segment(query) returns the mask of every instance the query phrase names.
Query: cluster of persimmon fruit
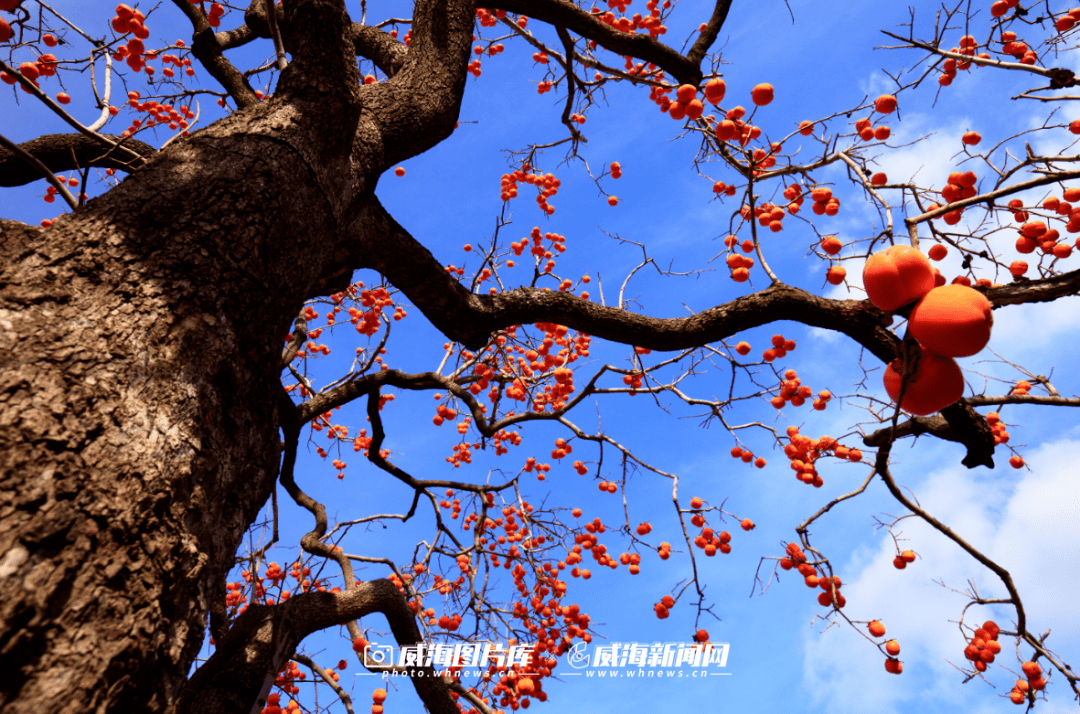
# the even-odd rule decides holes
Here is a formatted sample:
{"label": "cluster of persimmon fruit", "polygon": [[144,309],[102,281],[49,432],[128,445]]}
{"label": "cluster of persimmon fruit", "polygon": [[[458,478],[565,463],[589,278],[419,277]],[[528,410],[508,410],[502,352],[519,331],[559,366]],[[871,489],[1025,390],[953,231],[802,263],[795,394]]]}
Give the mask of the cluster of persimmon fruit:
{"label": "cluster of persimmon fruit", "polygon": [[[1038,54],[1024,42],[1020,40],[1015,32],[1006,30],[1001,33],[999,54],[1010,56],[1023,65],[1035,65],[1038,60]],[[950,57],[942,64],[942,73],[938,78],[938,83],[942,86],[950,86],[957,75],[957,70],[969,70],[973,64],[981,66],[979,62]],[[951,48],[948,52],[984,60],[992,60],[992,55],[986,52],[977,53],[978,41],[972,35],[966,35],[960,39],[959,46]],[[1073,8],[1057,16],[1051,15],[1056,31],[1063,33],[1073,28],[1080,19],[1080,8]],[[991,4],[990,13],[993,18],[1002,17],[1018,5],[1019,0],[997,0]]]}
{"label": "cluster of persimmon fruit", "polygon": [[275,692],[267,695],[267,706],[261,710],[261,714],[281,714],[289,712],[294,712],[299,710],[299,703],[292,699],[284,709],[280,706],[280,695]]}
{"label": "cluster of persimmon fruit", "polygon": [[[768,228],[772,232],[779,232],[783,230],[783,220],[786,214],[794,215],[798,213],[805,199],[801,186],[793,184],[785,188],[784,195],[788,200],[787,205],[775,205],[769,202],[764,202],[755,206],[752,213],[749,206],[743,206],[740,210],[740,214],[744,220],[750,220],[751,214],[760,226]],[[782,148],[780,144],[774,143],[768,153],[763,149],[756,149],[753,155],[756,163],[766,168],[775,163],[775,157],[771,155]],[[731,247],[738,241],[732,235],[724,244]],[[745,241],[742,245],[745,252],[749,252],[745,247],[747,242],[753,247],[752,241]]]}
{"label": "cluster of persimmon fruit", "polygon": [[295,685],[295,681],[302,681],[306,679],[306,673],[300,671],[298,663],[294,661],[290,660],[282,670],[278,672],[275,681],[275,686],[279,687],[285,691],[294,695],[299,693],[299,687]]}
{"label": "cluster of persimmon fruit", "polygon": [[[969,70],[973,62],[966,60],[959,60],[950,57],[943,63],[942,73],[938,78],[938,83],[942,86],[950,86],[957,74],[957,70]],[[959,47],[950,48],[950,52],[968,56],[977,56],[981,59],[992,59],[988,53],[975,54],[978,44],[974,37],[967,35],[961,38]],[[1017,4],[1018,0],[1007,0],[1013,5]],[[1005,0],[994,5],[1005,5]]]}
{"label": "cluster of persimmon fruit", "polygon": [[1034,698],[1034,692],[1043,690],[1046,685],[1046,680],[1038,663],[1034,661],[1028,661],[1021,664],[1021,669],[1026,678],[1017,680],[1009,695],[1011,701],[1015,704],[1022,704],[1030,697]]}
{"label": "cluster of persimmon fruit", "polygon": [[884,374],[884,385],[892,401],[911,414],[922,416],[934,413],[958,400],[963,395],[964,377],[954,358],[972,356],[981,351],[989,341],[993,320],[991,303],[981,292],[965,285],[956,284],[935,286],[935,273],[927,256],[911,246],[896,245],[871,255],[864,267],[863,278],[867,296],[874,306],[886,312],[894,312],[912,305],[907,327],[909,336],[917,341],[917,349],[905,359],[899,357],[891,362]]}
{"label": "cluster of persimmon fruit", "polygon": [[[763,351],[762,356],[763,361],[770,363],[776,359],[781,359],[787,356],[787,353],[793,351],[796,347],[796,341],[787,339],[781,334],[771,336],[771,341],[772,347]],[[736,351],[743,354],[740,350],[741,345],[746,343],[741,343],[736,346]]]}
{"label": "cluster of persimmon fruit", "polygon": [[839,576],[818,575],[817,569],[808,562],[808,558],[797,543],[791,542],[786,547],[786,555],[780,559],[779,564],[783,570],[796,569],[804,578],[806,586],[813,589],[820,588],[823,592],[818,595],[817,599],[820,605],[827,607],[843,608],[846,604],[846,599],[840,592],[842,581]]}
{"label": "cluster of persimmon fruit", "polygon": [[[779,392],[769,401],[775,409],[781,409],[789,403],[795,407],[801,406],[813,396],[813,390],[807,385],[803,385],[798,377],[796,369],[788,369],[784,373]],[[832,396],[829,391],[823,389],[812,403],[814,409],[820,411],[825,409]]]}
{"label": "cluster of persimmon fruit", "polygon": [[[654,86],[650,93],[650,100],[659,105],[661,111],[667,113],[674,119],[679,121],[686,119],[696,120],[701,118],[705,108],[704,102],[697,98],[699,89],[693,85],[685,84],[677,87],[674,101],[668,95],[673,87],[667,86]],[[744,107],[738,106],[727,111],[722,119],[718,120],[712,114],[707,118],[711,124],[716,123],[713,130],[717,139],[722,142],[737,140],[743,146],[760,136],[762,129],[742,121],[747,112]],[[715,78],[707,82],[703,91],[706,100],[718,107],[726,95],[726,85],[723,79]],[[772,102],[775,90],[771,84],[763,83],[755,86],[751,91],[752,102],[757,106],[764,106]],[[767,157],[763,154],[754,160],[758,162]]]}
{"label": "cluster of persimmon fruit", "polygon": [[[979,628],[975,630],[964,650],[964,655],[977,672],[985,672],[989,664],[993,663],[997,654],[1003,649],[998,641],[1000,628],[994,621],[988,620]],[[1047,683],[1039,664],[1033,661],[1025,661],[1020,668],[1026,679],[1017,679],[1009,695],[1010,700],[1015,704],[1019,705],[1034,696],[1034,692],[1043,690]]]}
{"label": "cluster of persimmon fruit", "polygon": [[[297,694],[300,690],[292,682],[306,679],[306,674],[301,672],[296,662],[290,661],[286,667],[278,673],[275,684],[290,694]],[[261,714],[287,714],[300,711],[300,704],[295,700],[290,700],[284,708],[280,707],[281,702],[279,693],[275,692],[267,695],[266,706],[261,710]],[[335,668],[325,668],[321,670],[322,676],[325,680],[337,682],[341,680]],[[340,660],[337,665],[337,670],[345,670],[347,666],[347,660]],[[385,700],[385,690],[376,690],[376,693],[382,691]]]}
{"label": "cluster of persimmon fruit", "polygon": [[[1061,260],[1068,258],[1073,254],[1074,246],[1060,240],[1060,232],[1047,226],[1046,222],[1037,220],[1024,223],[1021,227],[1015,246],[1018,253],[1031,254],[1038,248],[1042,254]],[[1065,230],[1070,233],[1080,233],[1080,207],[1074,204],[1080,200],[1080,188],[1069,188],[1064,191],[1063,200],[1051,195],[1041,203],[1044,210],[1051,211],[1066,220]],[[1029,266],[1026,261],[1015,261],[1009,265],[1010,274],[1017,277],[1026,274]],[[1076,249],[1080,249],[1080,237],[1075,242]],[[1023,211],[1025,221],[1028,215]]]}
{"label": "cluster of persimmon fruit", "polygon": [[798,426],[792,425],[787,428],[789,443],[784,446],[784,454],[789,459],[791,468],[796,474],[797,480],[820,489],[824,481],[816,469],[815,463],[822,456],[831,453],[837,458],[855,463],[861,462],[863,455],[860,449],[845,447],[835,439],[827,435],[814,439],[800,434]]}
{"label": "cluster of persimmon fruit", "polygon": [[[732,537],[730,532],[726,531],[715,533],[713,529],[707,526],[704,515],[697,511],[691,518],[692,525],[701,529],[700,533],[696,536],[693,542],[695,546],[703,550],[708,557],[713,557],[718,551],[724,554],[732,552],[730,542]],[[704,504],[700,498],[693,498],[690,507],[698,509]]]}
{"label": "cluster of persimmon fruit", "polygon": [[917,557],[916,553],[912,550],[904,550],[893,559],[893,564],[896,569],[901,570],[905,569],[909,563],[914,562]]}
{"label": "cluster of persimmon fruit", "polygon": [[[42,77],[50,77],[55,76],[58,63],[56,56],[50,53],[39,55],[37,60],[33,62],[21,62],[18,68],[18,73],[35,86],[39,86],[38,79]],[[5,72],[0,74],[0,80],[7,84],[14,85],[18,80]],[[58,101],[63,104],[70,102],[70,97],[65,94],[62,100],[58,95]],[[27,87],[21,86],[23,90],[29,93]]]}
{"label": "cluster of persimmon fruit", "polygon": [[532,172],[531,166],[525,164],[522,169],[517,170],[510,174],[505,174],[501,177],[500,190],[500,199],[505,202],[510,200],[518,195],[518,183],[524,183],[535,186],[540,189],[537,200],[540,209],[550,216],[556,210],[546,200],[557,193],[562,182],[552,174],[539,174]]}
{"label": "cluster of persimmon fruit", "polygon": [[752,451],[736,446],[731,449],[731,457],[740,459],[745,463],[752,463],[758,468],[764,468],[767,463],[765,459],[761,457],[755,458]]}
{"label": "cluster of persimmon fruit", "polygon": [[999,626],[993,621],[986,621],[982,627],[975,630],[972,638],[968,643],[964,651],[965,658],[973,663],[974,668],[980,672],[984,672],[989,664],[994,662],[995,656],[1001,652],[1001,646],[997,639],[1000,632]]}
{"label": "cluster of persimmon fruit", "polygon": [[654,605],[654,611],[659,619],[666,619],[669,615],[669,611],[675,606],[675,600],[669,595],[661,597],[661,601]]}
{"label": "cluster of persimmon fruit", "polygon": [[[636,13],[631,17],[617,17],[612,11],[604,12],[600,7],[593,7],[591,11],[599,20],[621,32],[631,33],[643,30],[649,33],[653,39],[657,39],[661,35],[667,32],[666,26],[662,24],[659,0],[650,0],[646,5],[649,15],[644,16],[640,13]],[[609,7],[617,10],[621,13],[626,13],[626,4],[608,1]],[[662,5],[665,9],[671,7],[671,0],[664,0]]]}
{"label": "cluster of persimmon fruit", "polygon": [[[942,199],[946,205],[974,197],[977,193],[976,185],[979,177],[971,170],[964,172],[953,172],[949,174],[946,184],[940,192]],[[947,225],[956,225],[961,219],[964,208],[958,208],[942,215],[941,217]],[[938,204],[934,203],[927,206],[930,211],[940,208]]]}
{"label": "cluster of persimmon fruit", "polygon": [[[986,419],[991,428],[995,446],[1002,444],[1007,444],[1010,439],[1010,435],[1006,428],[1006,424],[1002,421],[999,413],[995,411],[987,414]],[[1009,461],[1011,466],[1018,469],[1023,467],[1025,463],[1022,457],[1018,455],[1013,455]],[[1030,383],[1023,381],[1017,385],[1019,386],[1013,390],[1013,394],[1027,394],[1027,391],[1030,387]],[[1028,385],[1027,389],[1020,389],[1019,385],[1024,384]]]}
{"label": "cluster of persimmon fruit", "polygon": [[[129,128],[121,132],[122,136],[130,136],[143,127],[148,128],[157,125],[167,125],[170,130],[187,129],[189,125],[188,120],[194,119],[196,115],[188,106],[182,105],[175,107],[170,104],[161,104],[155,100],[142,101],[140,92],[133,90],[128,92],[128,105],[136,111],[146,113],[146,120],[134,118]],[[116,115],[119,111],[116,107],[110,107],[110,113]],[[163,59],[172,56],[164,54]]]}
{"label": "cluster of persimmon fruit", "polygon": [[[726,264],[732,272],[730,276],[734,282],[741,283],[749,280],[750,274],[750,269],[754,266],[755,262],[753,258],[748,256],[733,252],[726,259]],[[752,241],[745,241],[742,245],[744,252],[750,252],[754,250],[754,245]],[[735,240],[735,236],[731,235],[729,239]],[[735,243],[729,243],[730,246]]]}

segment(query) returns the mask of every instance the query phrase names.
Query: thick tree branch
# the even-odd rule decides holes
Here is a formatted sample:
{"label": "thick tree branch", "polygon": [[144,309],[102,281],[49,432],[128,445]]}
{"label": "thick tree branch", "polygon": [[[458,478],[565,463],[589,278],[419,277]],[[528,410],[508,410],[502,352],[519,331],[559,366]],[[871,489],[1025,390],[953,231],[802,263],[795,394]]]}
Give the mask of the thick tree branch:
{"label": "thick tree branch", "polygon": [[878,430],[863,438],[863,444],[873,447],[882,447],[900,438],[928,434],[938,438],[963,444],[967,447],[967,453],[961,463],[969,468],[982,465],[994,469],[993,455],[995,448],[992,431],[985,419],[974,411],[968,399],[963,399],[941,410],[940,414],[924,417],[914,417],[893,427]]}
{"label": "thick tree branch", "polygon": [[940,412],[957,438],[955,440],[965,445],[968,451],[961,463],[969,469],[981,465],[990,468],[994,468],[993,456],[995,448],[992,430],[985,418],[978,414],[963,398],[955,403],[944,408]]}
{"label": "thick tree branch", "polygon": [[[398,646],[421,644],[423,640],[414,615],[402,593],[388,579],[368,581],[341,593],[317,592],[303,593],[277,605],[251,605],[240,615],[208,661],[197,670],[187,684],[177,711],[204,714],[231,714],[250,710],[258,697],[266,674],[278,672],[305,637],[312,633],[368,615],[379,613],[385,615]],[[459,714],[445,681],[430,667],[416,667],[424,673],[412,680],[417,693],[429,711],[438,714]]]}
{"label": "thick tree branch", "polygon": [[[288,49],[293,56],[290,64],[281,74],[278,87],[279,91],[286,89],[301,94],[314,91],[326,100],[348,101],[357,87],[357,70],[350,35],[351,22],[345,9],[344,0],[296,0],[285,4],[283,22],[277,23],[283,33],[288,29],[292,42]],[[268,31],[273,33],[268,21]],[[326,109],[334,108],[332,103]]]}
{"label": "thick tree branch", "polygon": [[408,53],[408,48],[401,42],[395,39],[388,33],[376,27],[354,23],[350,33],[356,55],[371,60],[384,73],[389,77],[395,76],[402,66]]}
{"label": "thick tree branch", "polygon": [[688,57],[683,55],[647,34],[623,32],[603,22],[595,15],[566,0],[498,0],[485,6],[525,15],[535,20],[565,28],[618,54],[633,57],[655,64],[671,75],[681,84],[698,85],[703,77],[700,65],[705,53],[714,40],[726,16],[732,0],[718,0],[712,17],[707,26],[707,33],[699,38]]}
{"label": "thick tree branch", "polygon": [[1080,269],[1047,278],[1035,280],[1025,280],[995,288],[985,289],[984,293],[996,308],[1011,305],[1039,302],[1050,302],[1066,296],[1074,296],[1080,294]]}
{"label": "thick tree branch", "polygon": [[11,67],[0,59],[0,69],[10,76],[15,78],[24,89],[44,104],[64,121],[75,129],[104,147],[125,156],[134,162],[139,164],[143,159],[138,153],[109,138],[93,129],[84,125],[77,120],[36,84]]}
{"label": "thick tree branch", "polygon": [[303,424],[328,411],[378,390],[383,385],[419,390],[423,389],[442,390],[449,389],[451,380],[435,373],[407,374],[394,369],[376,371],[340,385],[296,406],[298,421]]}
{"label": "thick tree branch", "polygon": [[37,158],[4,136],[0,133],[0,152],[6,151],[20,161],[26,166],[34,170],[38,177],[46,179],[69,206],[73,210],[78,207],[78,203],[68,190],[66,184],[55,176],[54,172]]}
{"label": "thick tree branch", "polygon": [[[474,295],[448,274],[429,252],[374,201],[364,223],[369,233],[357,245],[362,266],[377,270],[409,298],[442,333],[473,350],[481,348],[493,332],[516,324],[531,324],[539,321],[559,323],[596,337],[660,351],[673,351],[715,342],[745,330],[780,320],[791,320],[848,334],[883,361],[894,359],[899,339],[884,327],[885,315],[866,301],[827,299],[782,283],[691,316],[679,318],[655,318],[597,304],[565,292],[523,287],[495,295]],[[382,244],[382,250],[365,250],[362,246]]]}
{"label": "thick tree branch", "polygon": [[[264,0],[252,0],[245,12],[245,26],[252,36],[267,39],[272,39],[272,33],[269,19]],[[284,6],[275,3],[275,19],[282,33],[286,51],[291,51],[291,37],[290,28],[284,25]]]}
{"label": "thick tree branch", "polygon": [[687,54],[687,60],[699,66],[706,54],[712,46],[725,22],[733,0],[717,0],[713,13],[705,28]]}
{"label": "thick tree branch", "polygon": [[247,79],[223,54],[223,47],[206,17],[187,0],[173,0],[173,2],[191,22],[193,29],[191,51],[208,72],[230,95],[240,108],[255,105],[259,100]]}
{"label": "thick tree branch", "polygon": [[[216,39],[219,47],[223,50],[228,50],[237,48],[245,45],[256,39],[257,34],[246,24],[234,29],[216,33]],[[259,0],[253,0],[257,3]]]}
{"label": "thick tree branch", "polygon": [[[664,352],[701,346],[771,322],[789,320],[844,333],[886,363],[895,358],[900,339],[885,327],[886,315],[866,301],[831,300],[782,283],[684,318],[655,318],[596,304],[565,292],[522,288],[495,295],[477,295],[469,292],[440,266],[433,256],[372,199],[363,225],[368,232],[356,245],[364,267],[376,269],[408,297],[442,333],[474,350],[482,347],[493,332],[513,325],[552,321],[600,338]],[[958,403],[941,411],[959,440],[969,448],[963,464],[992,466],[993,440],[988,424],[966,404]],[[987,296],[1013,302],[1038,300],[1041,289],[1053,293],[1071,289],[1071,281],[1053,278],[1034,282],[1025,289],[1009,286],[987,290]],[[394,245],[393,250],[362,249],[379,243]]]}
{"label": "thick tree branch", "polygon": [[[383,170],[401,161],[421,153],[440,143],[454,131],[458,119],[472,46],[475,5],[465,0],[418,0],[415,5],[410,46],[399,69],[390,81],[362,87],[363,109],[372,126],[377,128],[379,143],[368,141],[367,151],[379,148],[380,154],[368,153],[373,164]],[[385,63],[391,68],[398,63],[388,46],[382,50]],[[366,32],[361,36],[370,40],[377,37]],[[385,41],[379,40],[379,47],[367,47],[378,50]]]}
{"label": "thick tree branch", "polygon": [[[129,161],[123,160],[96,140],[82,134],[52,134],[42,136],[18,145],[18,147],[38,160],[54,173],[89,167],[111,168],[129,172],[134,170]],[[11,151],[0,146],[0,188],[25,185],[42,178],[40,173]],[[156,153],[156,148],[137,140],[108,134],[101,135],[114,142],[123,142],[124,146],[148,157]]]}
{"label": "thick tree branch", "polygon": [[874,447],[881,447],[903,437],[930,434],[944,440],[959,441],[959,439],[951,429],[947,421],[939,414],[925,417],[913,417],[907,421],[901,423],[894,428],[889,427],[875,431],[863,438],[864,445]]}
{"label": "thick tree branch", "polygon": [[[356,55],[370,60],[389,77],[393,77],[400,69],[409,50],[401,41],[395,39],[388,33],[377,27],[353,22],[348,29],[346,41],[352,44],[353,50]],[[246,25],[239,29],[246,31],[243,37],[234,41],[249,41],[255,37],[273,39],[273,29],[270,16],[266,9],[264,0],[253,0],[244,14]],[[291,25],[285,22],[284,8],[280,5],[275,5],[276,11],[274,16],[281,38],[284,50],[292,54],[295,50],[295,43]]]}
{"label": "thick tree branch", "polygon": [[[565,292],[524,287],[491,296],[471,293],[445,271],[426,248],[418,242],[375,201],[365,223],[371,233],[362,241],[391,241],[393,250],[362,250],[363,266],[378,270],[410,299],[441,332],[472,350],[481,348],[493,332],[517,324],[530,324],[538,321],[555,322],[601,338],[660,351],[671,351],[704,345],[771,322],[787,319],[846,334],[884,361],[893,360],[899,339],[884,327],[885,315],[866,301],[828,299],[782,283],[685,318],[654,318],[594,303]],[[1080,291],[1080,270],[1063,275],[983,290],[995,306],[1054,300]]]}

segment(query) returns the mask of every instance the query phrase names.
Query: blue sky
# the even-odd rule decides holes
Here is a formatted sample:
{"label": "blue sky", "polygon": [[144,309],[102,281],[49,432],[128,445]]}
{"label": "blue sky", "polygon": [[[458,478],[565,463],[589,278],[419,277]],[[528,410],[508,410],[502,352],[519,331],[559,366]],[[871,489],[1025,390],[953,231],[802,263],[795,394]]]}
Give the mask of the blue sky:
{"label": "blue sky", "polygon": [[[957,593],[973,581],[985,597],[1002,597],[1002,587],[954,545],[911,518],[896,529],[920,558],[903,572],[893,569],[894,541],[874,523],[902,513],[879,481],[817,522],[811,536],[843,579],[849,618],[882,620],[902,646],[903,676],[885,673],[882,655],[853,628],[816,619],[826,613],[796,575],[785,574],[762,595],[752,586],[760,558],[779,555],[800,521],[866,478],[867,465],[829,463],[820,469],[826,486],[814,490],[796,481],[763,427],[739,430],[739,442],[770,461],[760,471],[728,456],[736,439],[715,421],[703,429],[699,410],[664,395],[658,399],[607,395],[582,405],[570,418],[586,431],[601,428],[645,461],[680,478],[680,498],[696,495],[758,525],[747,534],[732,520],[714,526],[734,533],[732,554],[697,560],[713,617],[696,621],[689,593],[662,622],[651,606],[689,577],[685,552],[663,562],[645,551],[641,576],[595,568],[591,581],[571,580],[572,599],[593,616],[596,632],[612,642],[687,641],[696,626],[731,646],[726,677],[642,681],[569,678],[545,685],[551,706],[594,712],[686,707],[721,701],[725,706],[808,711],[826,704],[832,712],[987,711],[1002,707],[1014,677],[995,664],[984,682],[961,683],[963,639],[955,623],[967,601]],[[713,180],[736,181],[719,163],[692,164],[699,142],[649,102],[645,89],[616,86],[588,113],[582,157],[595,175],[619,160],[624,177],[601,184],[622,202],[610,208],[582,162],[563,163],[561,149],[548,150],[537,167],[562,179],[551,218],[542,215],[526,190],[509,204],[503,244],[525,237],[533,226],[568,237],[557,272],[572,279],[588,274],[594,300],[602,288],[609,304],[642,252],[611,237],[642,242],[659,265],[691,276],[665,276],[652,269],[639,271],[625,289],[646,315],[680,317],[768,285],[758,267],[750,285],[733,283],[719,253],[738,199],[714,200]],[[1080,438],[1075,409],[1010,405],[1002,414],[1030,469],[1012,470],[1000,449],[995,470],[962,468],[960,446],[926,439],[896,445],[893,472],[923,506],[1013,573],[1035,632],[1053,631],[1048,643],[1074,666],[1080,655],[1080,620],[1074,602],[1080,576],[1070,557],[1080,518],[1080,490],[1070,469]],[[879,32],[910,20],[906,5],[790,1],[794,24],[783,1],[755,4],[736,1],[720,38],[728,93],[724,107],[749,104],[750,87],[770,81],[777,97],[753,119],[772,138],[893,89],[892,76],[921,59],[915,52],[872,49],[893,42]],[[489,242],[500,211],[499,176],[507,170],[506,150],[561,139],[561,94],[535,92],[541,73],[523,42],[506,42],[506,53],[483,59],[483,74],[468,82],[458,132],[430,151],[403,164],[406,176],[385,175],[377,192],[385,206],[444,263],[472,268],[477,258],[461,247]],[[962,160],[960,134],[982,132],[985,147],[1044,121],[1053,106],[1012,100],[1028,79],[979,69],[938,93],[933,82],[901,95],[899,113],[888,117],[893,135],[876,162],[891,178],[940,187]],[[797,369],[804,383],[840,396],[823,412],[788,407],[780,414],[763,399],[744,402],[724,415],[729,425],[801,426],[807,435],[829,434],[858,447],[857,425],[870,419],[857,392],[884,399],[879,365],[842,336],[788,322],[740,334],[759,354],[778,331],[799,344],[779,367]],[[989,350],[963,361],[969,394],[982,392],[985,379],[1020,380],[1015,364],[1051,378],[1063,396],[1080,392],[1074,366],[1080,318],[1075,297],[1055,303],[998,309]],[[431,427],[432,395],[391,390],[397,398],[384,412],[394,461],[418,477],[485,480],[495,468],[513,475],[528,455],[545,462],[560,427],[536,423],[520,430],[526,441],[502,457],[475,452],[473,464],[457,470],[444,462],[458,434],[450,427]],[[301,455],[297,481],[339,520],[408,509],[408,492],[368,465],[352,457],[343,482],[313,451],[326,437],[318,435]],[[789,219],[783,232],[762,237],[766,257],[783,281],[832,297],[859,296],[860,261],[847,261],[850,287],[825,284],[825,264],[807,252],[817,239],[810,225]],[[522,488],[532,501],[578,508],[613,525],[623,520],[622,497],[597,492],[594,475],[578,476],[569,464],[597,459],[595,448],[575,441],[576,450],[541,482],[526,476]],[[651,542],[681,541],[668,479],[638,471],[626,485],[630,524],[652,522]],[[818,230],[849,243],[878,233],[881,217],[837,166],[814,173],[844,201],[838,217],[816,219]],[[388,344],[387,364],[409,372],[437,368],[443,340],[414,308]],[[414,543],[431,535],[429,516],[351,534],[346,551],[409,562]],[[17,142],[65,128],[20,92],[18,111],[6,89],[0,131]],[[43,203],[44,182],[0,193],[0,216],[32,222],[55,216],[60,204]],[[317,385],[333,381],[358,343],[354,332],[319,338],[336,351],[309,365]],[[692,397],[715,398],[725,394],[732,375],[719,359],[682,386]],[[349,654],[348,641],[329,631],[307,639],[305,650],[326,666]],[[686,38],[708,14],[707,2],[683,2],[676,11],[667,38]],[[604,363],[627,367],[632,350],[597,341],[576,382]],[[157,39],[188,37],[173,7],[164,4],[149,24]],[[1037,150],[1076,153],[1064,128],[1030,137]],[[77,116],[91,119],[82,75],[64,79]],[[77,4],[63,10],[102,34],[108,12]],[[1073,710],[1066,687],[1052,678],[1043,712]],[[388,712],[420,711],[411,688],[397,688],[387,701]],[[294,508],[283,525],[287,544],[309,528],[308,515]],[[915,2],[917,35],[929,35],[937,5]],[[408,13],[398,4],[368,2],[371,20]],[[236,62],[260,62],[271,50],[264,44],[236,53]],[[986,607],[968,620],[994,618],[1008,630],[1009,610]],[[353,698],[364,708],[375,677],[358,677]],[[988,239],[1008,257],[1015,232],[1002,232]],[[811,156],[815,145],[796,134],[784,147]],[[335,420],[359,429],[363,412],[347,407]],[[971,26],[980,39],[986,36],[988,2]],[[521,265],[500,274],[509,286],[528,275]],[[627,543],[611,532],[601,541],[618,554]],[[954,250],[940,266],[948,277],[959,273]],[[1080,113],[1065,106],[1050,123],[1067,123]],[[1064,55],[1046,64],[1076,68],[1076,57]],[[364,580],[385,576],[384,568],[357,571]],[[221,113],[203,101],[203,125]],[[1009,643],[999,661],[1017,670]],[[602,477],[619,476],[610,453]],[[990,382],[990,395],[1005,392],[1002,382]],[[296,551],[282,551],[278,563],[290,562]],[[118,134],[130,119],[122,113],[114,130]],[[355,662],[341,677],[351,683]],[[378,617],[363,624],[379,630]]]}

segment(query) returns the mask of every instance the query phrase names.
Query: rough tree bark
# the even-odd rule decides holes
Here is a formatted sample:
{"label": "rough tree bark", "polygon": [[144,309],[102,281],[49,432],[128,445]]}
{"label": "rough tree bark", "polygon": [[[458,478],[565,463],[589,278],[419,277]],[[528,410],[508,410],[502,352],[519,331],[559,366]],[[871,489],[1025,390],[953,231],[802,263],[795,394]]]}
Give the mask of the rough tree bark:
{"label": "rough tree bark", "polygon": [[305,298],[326,285],[325,273],[362,197],[385,166],[379,132],[370,117],[362,124],[353,49],[345,41],[351,26],[339,2],[290,3],[287,20],[294,29],[294,58],[273,101],[251,105],[150,160],[122,184],[46,230],[5,223],[0,248],[0,325],[4,363],[0,376],[0,576],[5,597],[0,609],[0,664],[5,670],[0,703],[7,711],[164,711],[175,701],[202,639],[209,598],[273,485],[279,460],[277,419],[281,339]]}
{"label": "rough tree bark", "polygon": [[[253,1],[244,27],[217,36],[188,0],[173,0],[194,24],[192,51],[241,107],[237,112],[160,153],[132,144],[148,159],[117,187],[45,229],[0,221],[0,669],[0,706],[5,712],[100,711],[241,711],[253,704],[263,680],[308,632],[373,611],[387,613],[400,640],[419,637],[396,589],[371,583],[342,593],[299,596],[280,608],[252,607],[223,638],[218,652],[184,691],[187,671],[201,643],[208,610],[244,534],[273,489],[281,455],[279,424],[298,418],[280,399],[281,340],[306,298],[343,289],[356,268],[377,268],[446,335],[477,349],[493,330],[522,322],[554,321],[606,338],[662,350],[704,344],[781,317],[846,332],[884,361],[896,352],[896,338],[883,327],[882,314],[864,302],[827,300],[784,285],[689,318],[662,321],[595,305],[562,293],[522,289],[498,296],[471,295],[383,210],[373,193],[385,169],[440,142],[453,132],[465,84],[476,4],[467,0],[418,0],[409,51],[385,33],[351,23],[341,0],[286,0],[277,17],[291,60],[270,100],[259,103],[245,78],[224,58],[222,49],[270,35],[261,0]],[[659,65],[683,82],[699,83],[702,61],[726,16],[731,0],[719,0],[705,32],[685,57],[641,35],[620,34],[567,1],[486,3],[529,14]],[[22,147],[58,171],[72,161],[125,168],[83,136],[41,138]],[[980,464],[990,459],[993,440],[965,406],[945,416]],[[358,85],[355,55],[371,58],[394,79],[371,86]],[[0,187],[34,179],[12,155],[0,151]],[[457,711],[444,686],[432,685],[419,693],[431,711]]]}

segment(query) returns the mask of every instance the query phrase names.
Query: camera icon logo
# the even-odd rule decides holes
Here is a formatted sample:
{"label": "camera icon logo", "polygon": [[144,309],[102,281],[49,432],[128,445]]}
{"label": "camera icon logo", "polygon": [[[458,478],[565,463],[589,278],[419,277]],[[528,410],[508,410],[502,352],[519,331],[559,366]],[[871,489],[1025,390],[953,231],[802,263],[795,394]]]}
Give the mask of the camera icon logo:
{"label": "camera icon logo", "polygon": [[370,644],[366,649],[368,657],[374,662],[381,665],[388,665],[393,664],[393,647],[390,645],[380,645]]}

